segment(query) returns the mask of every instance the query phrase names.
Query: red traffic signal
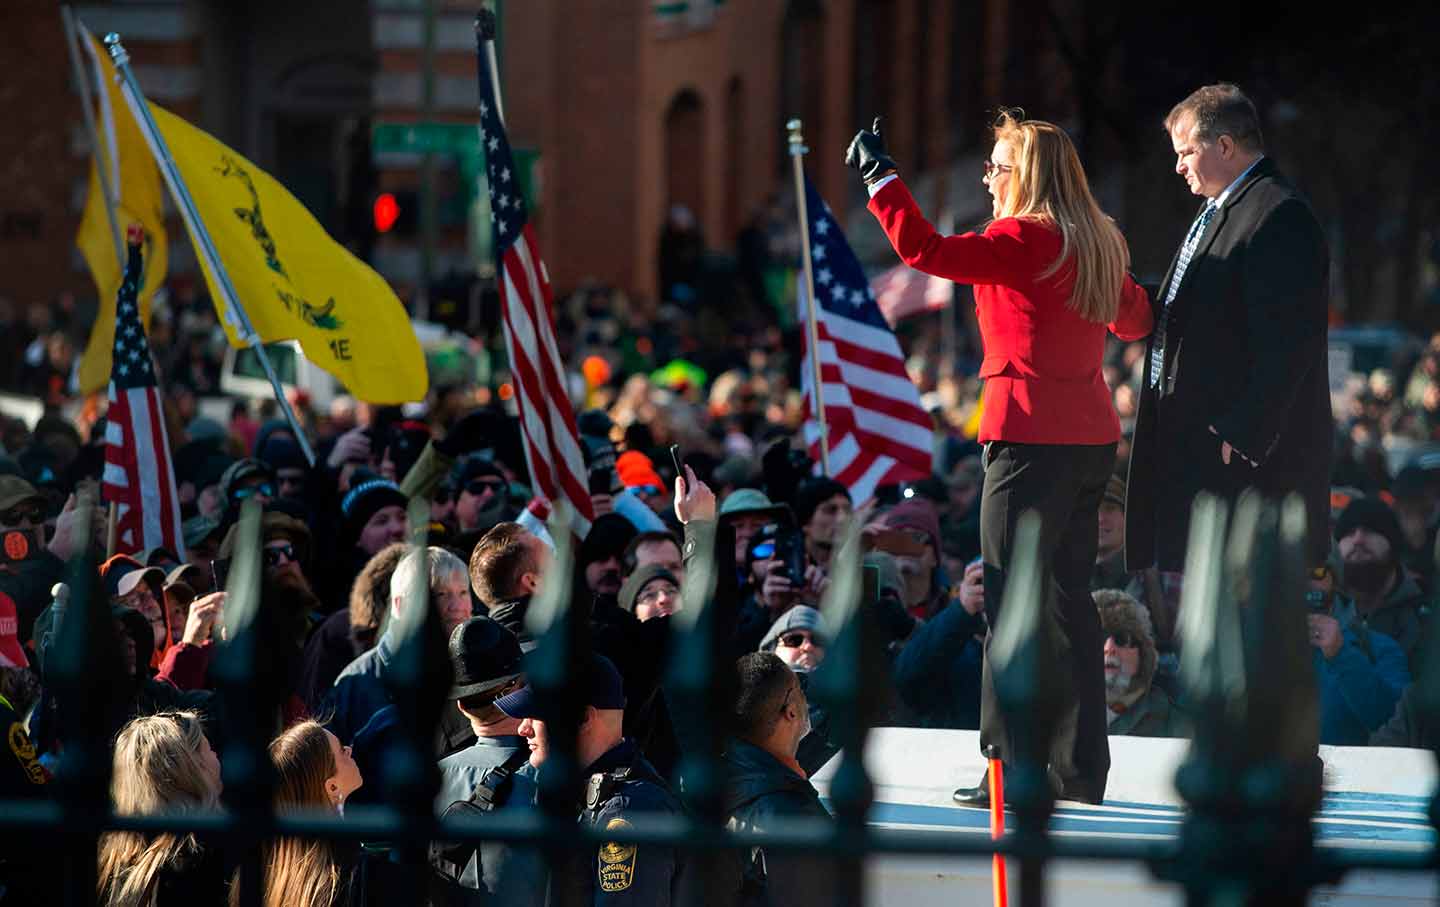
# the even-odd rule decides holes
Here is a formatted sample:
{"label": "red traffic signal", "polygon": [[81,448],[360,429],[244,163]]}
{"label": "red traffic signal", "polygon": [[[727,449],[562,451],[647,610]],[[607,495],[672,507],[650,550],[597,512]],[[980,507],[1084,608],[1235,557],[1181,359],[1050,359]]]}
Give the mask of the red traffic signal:
{"label": "red traffic signal", "polygon": [[400,215],[400,207],[393,193],[383,193],[377,196],[373,204],[373,221],[376,232],[381,233],[389,232],[394,226]]}

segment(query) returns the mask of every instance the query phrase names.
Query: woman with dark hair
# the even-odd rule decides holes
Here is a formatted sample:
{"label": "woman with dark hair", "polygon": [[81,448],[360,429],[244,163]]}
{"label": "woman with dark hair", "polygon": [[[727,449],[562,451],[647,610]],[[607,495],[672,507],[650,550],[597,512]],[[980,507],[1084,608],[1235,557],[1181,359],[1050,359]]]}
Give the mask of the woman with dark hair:
{"label": "woman with dark hair", "polygon": [[[979,440],[985,445],[981,521],[985,608],[993,629],[1001,601],[1020,515],[1032,509],[1041,516],[1040,560],[1047,577],[1047,616],[1057,662],[1055,701],[1044,703],[1053,728],[1048,755],[1057,795],[1098,803],[1103,798],[1109,765],[1100,624],[1087,587],[1096,552],[1098,511],[1107,481],[1114,468],[1121,427],[1101,371],[1108,329],[1127,342],[1148,336],[1154,320],[1147,296],[1127,273],[1130,253],[1122,233],[1096,202],[1072,140],[1058,126],[1005,111],[993,125],[993,147],[982,178],[992,198],[992,219],[983,231],[942,237],[921,213],[884,148],[877,118],[874,131],[860,130],[847,151],[847,163],[861,172],[871,195],[869,206],[904,263],[922,272],[972,285],[985,355],[978,375],[985,381]],[[995,746],[1003,760],[1013,758],[1013,747],[995,697],[987,642],[982,688],[981,747]],[[989,803],[984,783],[979,788],[956,791],[956,800],[971,806]]]}
{"label": "woman with dark hair", "polygon": [[[314,721],[304,721],[286,730],[270,744],[269,753],[276,777],[275,808],[278,813],[299,811],[343,813],[344,801],[364,783],[347,746],[342,746],[335,736]],[[265,882],[262,903],[266,907],[333,907],[359,902],[352,887],[356,884],[353,853],[330,839],[281,837],[264,844]],[[238,883],[231,889],[231,907],[240,904]]]}
{"label": "woman with dark hair", "polygon": [[[121,730],[114,749],[111,795],[116,813],[123,816],[145,816],[163,812],[203,812],[217,809],[221,785],[220,764],[206,737],[199,716],[194,712],[164,712],[134,719]],[[217,848],[205,845],[195,834],[113,831],[101,835],[98,858],[97,901],[105,907],[162,907],[167,904],[180,905],[214,904],[223,901],[229,875]]]}

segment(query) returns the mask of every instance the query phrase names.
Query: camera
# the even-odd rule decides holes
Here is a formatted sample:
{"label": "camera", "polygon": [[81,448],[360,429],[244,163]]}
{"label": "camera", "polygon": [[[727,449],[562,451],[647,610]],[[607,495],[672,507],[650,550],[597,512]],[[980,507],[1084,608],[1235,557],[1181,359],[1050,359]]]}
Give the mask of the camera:
{"label": "camera", "polygon": [[806,558],[803,535],[799,530],[792,527],[780,527],[775,535],[775,558],[785,565],[787,578],[796,589],[803,588],[806,582],[805,572]]}

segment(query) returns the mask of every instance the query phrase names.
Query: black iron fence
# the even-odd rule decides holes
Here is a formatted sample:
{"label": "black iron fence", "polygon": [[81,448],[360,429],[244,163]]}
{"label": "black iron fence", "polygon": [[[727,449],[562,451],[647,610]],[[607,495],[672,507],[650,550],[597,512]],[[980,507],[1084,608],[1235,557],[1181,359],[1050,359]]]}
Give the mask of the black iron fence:
{"label": "black iron fence", "polygon": [[[1311,824],[1322,795],[1313,673],[1304,629],[1304,513],[1298,501],[1274,503],[1246,496],[1231,515],[1225,504],[1206,498],[1196,503],[1181,614],[1183,640],[1181,678],[1196,713],[1196,735],[1175,782],[1188,807],[1179,841],[1055,838],[1047,828],[1055,802],[1046,776],[1043,701],[1053,683],[1042,604],[1045,583],[1036,561],[1038,524],[1022,520],[1015,569],[991,650],[998,694],[1014,720],[1015,763],[1006,775],[1013,820],[1004,839],[867,826],[873,788],[861,756],[887,681],[860,565],[858,530],[852,529],[837,554],[824,610],[834,638],[810,692],[830,712],[832,741],[842,748],[829,790],[833,823],[798,823],[761,835],[727,832],[722,798],[726,779],[719,755],[731,706],[716,679],[729,669],[727,636],[717,617],[714,558],[703,553],[684,584],[685,608],[674,616],[665,693],[672,713],[695,729],[679,765],[687,818],[604,832],[604,841],[674,845],[689,855],[691,871],[718,876],[720,855],[761,844],[772,850],[804,850],[831,859],[837,904],[861,904],[867,857],[881,854],[1008,855],[1017,871],[1019,904],[1044,904],[1046,863],[1073,858],[1144,863],[1197,904],[1302,903],[1316,885],[1335,883],[1348,871],[1360,868],[1435,872],[1437,852],[1317,849]],[[43,680],[65,717],[64,750],[49,800],[0,802],[0,826],[11,840],[38,841],[53,864],[53,904],[94,903],[97,841],[105,828],[206,833],[239,855],[243,903],[260,903],[261,841],[280,834],[388,843],[392,864],[423,904],[428,883],[427,842],[503,840],[540,847],[554,866],[578,849],[603,843],[575,820],[581,785],[573,722],[550,724],[550,755],[540,770],[538,809],[438,820],[433,806],[437,780],[431,740],[449,684],[448,665],[425,640],[439,638],[433,608],[411,606],[402,611],[400,648],[390,682],[402,733],[385,765],[383,805],[350,809],[344,817],[275,813],[266,751],[284,691],[259,669],[260,509],[247,501],[228,585],[225,638],[210,669],[223,731],[223,811],[205,815],[119,816],[109,806],[110,765],[96,664],[107,654],[109,610],[90,563],[72,564],[70,604],[58,618]],[[528,618],[540,644],[527,663],[528,679],[540,695],[573,705],[583,701],[571,656],[587,647],[587,616],[568,607],[571,557],[566,526],[554,525],[557,556]],[[1440,710],[1440,641],[1432,639],[1417,694],[1427,715]],[[422,570],[411,601],[427,600]],[[1439,798],[1431,803],[1432,826],[1440,817]],[[428,515],[415,511],[411,525],[425,525]]]}

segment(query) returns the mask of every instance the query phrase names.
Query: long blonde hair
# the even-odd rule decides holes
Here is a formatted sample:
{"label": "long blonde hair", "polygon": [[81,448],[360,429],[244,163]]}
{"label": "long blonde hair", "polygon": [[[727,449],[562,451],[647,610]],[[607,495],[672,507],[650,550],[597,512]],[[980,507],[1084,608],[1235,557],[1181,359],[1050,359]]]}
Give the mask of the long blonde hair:
{"label": "long blonde hair", "polygon": [[1063,130],[1048,122],[1022,119],[1021,111],[1003,111],[992,127],[995,144],[1006,144],[1014,151],[1015,165],[1000,205],[999,216],[1043,221],[1059,230],[1063,240],[1061,252],[1039,279],[1046,280],[1073,266],[1074,286],[1067,305],[1088,321],[1108,324],[1117,317],[1121,291],[1130,260],[1126,241],[1114,221],[1103,212],[1093,196],[1074,144]]}
{"label": "long blonde hair", "polygon": [[[205,737],[200,717],[193,710],[143,716],[130,721],[118,735],[114,751],[111,796],[116,813],[126,816],[145,816],[167,811],[189,812],[215,809],[220,791],[202,761],[201,750]],[[154,902],[159,872],[178,858],[201,850],[194,834],[161,833],[154,836],[132,830],[102,833],[98,853],[97,898],[105,907],[147,907]]]}
{"label": "long blonde hair", "polygon": [[[265,881],[262,903],[265,907],[332,907],[340,898],[346,875],[330,840],[280,837],[264,845]],[[335,809],[325,790],[325,782],[337,772],[326,730],[316,721],[303,721],[286,730],[270,744],[269,755],[276,774],[275,808],[277,812]],[[231,905],[239,905],[239,884],[231,885]]]}

